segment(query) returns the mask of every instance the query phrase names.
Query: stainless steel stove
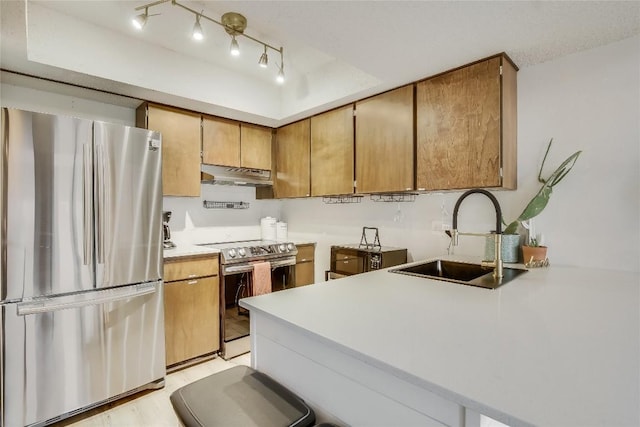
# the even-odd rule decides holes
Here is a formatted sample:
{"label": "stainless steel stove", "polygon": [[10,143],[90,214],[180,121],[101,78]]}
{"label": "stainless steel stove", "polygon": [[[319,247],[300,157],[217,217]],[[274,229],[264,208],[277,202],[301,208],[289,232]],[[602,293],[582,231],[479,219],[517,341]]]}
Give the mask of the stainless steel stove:
{"label": "stainless steel stove", "polygon": [[271,283],[273,292],[293,287],[295,283],[295,268],[297,249],[295,243],[258,240],[241,241],[203,244],[199,245],[219,250],[220,254],[220,334],[221,338],[220,349],[220,355],[226,360],[250,351],[249,329],[249,312],[239,306],[239,300],[252,295],[253,281],[253,263],[269,261],[271,268]]}
{"label": "stainless steel stove", "polygon": [[220,264],[233,264],[244,263],[277,259],[295,256],[297,253],[297,249],[294,243],[290,242],[281,242],[261,240],[249,240],[245,241],[218,243],[212,243],[199,245],[220,250]]}

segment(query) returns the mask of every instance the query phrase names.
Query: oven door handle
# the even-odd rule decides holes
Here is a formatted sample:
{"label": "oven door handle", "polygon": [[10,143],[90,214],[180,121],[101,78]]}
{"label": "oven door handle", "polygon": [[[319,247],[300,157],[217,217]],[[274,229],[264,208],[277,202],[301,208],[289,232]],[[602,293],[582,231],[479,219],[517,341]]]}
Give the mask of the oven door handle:
{"label": "oven door handle", "polygon": [[[242,273],[253,272],[253,263],[242,263],[244,264],[229,266],[225,266],[223,269],[223,275],[228,275]],[[296,258],[294,257],[284,259],[280,260],[270,261],[271,267],[272,269],[285,266],[294,266],[296,263]]]}

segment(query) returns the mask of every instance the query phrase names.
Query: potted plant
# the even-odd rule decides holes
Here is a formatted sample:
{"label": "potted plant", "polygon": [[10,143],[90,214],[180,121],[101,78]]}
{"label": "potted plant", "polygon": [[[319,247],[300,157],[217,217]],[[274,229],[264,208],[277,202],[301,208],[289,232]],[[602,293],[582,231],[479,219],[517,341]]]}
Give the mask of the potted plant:
{"label": "potted plant", "polygon": [[[517,219],[507,225],[503,218],[503,222],[506,226],[503,233],[506,234],[516,234],[520,225],[525,228],[529,228],[525,223],[540,214],[548,204],[553,188],[570,172],[582,151],[578,151],[570,156],[553,172],[546,179],[542,177],[543,169],[553,141],[552,137],[547,147],[538,175],[538,181],[542,184],[540,189],[529,202]],[[544,251],[544,255],[538,254],[534,256],[534,260],[545,260],[547,247],[541,245],[533,230],[529,230],[529,236],[526,243],[523,246],[523,252],[528,251],[523,255],[524,263],[529,262],[532,255],[528,252],[533,249],[538,252]]]}
{"label": "potted plant", "polygon": [[523,259],[525,264],[530,263],[534,261],[544,261],[547,257],[547,247],[543,245],[541,239],[529,237],[528,243],[522,246]]}

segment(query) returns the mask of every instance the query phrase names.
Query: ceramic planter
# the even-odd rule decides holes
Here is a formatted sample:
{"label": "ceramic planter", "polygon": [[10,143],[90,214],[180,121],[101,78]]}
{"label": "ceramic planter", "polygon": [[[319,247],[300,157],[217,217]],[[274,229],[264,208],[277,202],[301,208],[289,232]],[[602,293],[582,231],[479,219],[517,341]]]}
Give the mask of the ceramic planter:
{"label": "ceramic planter", "polygon": [[[520,239],[520,234],[504,234],[502,237],[502,260],[506,263],[514,263],[518,262]],[[485,253],[484,260],[493,260],[495,257],[494,237],[486,237],[485,244]]]}

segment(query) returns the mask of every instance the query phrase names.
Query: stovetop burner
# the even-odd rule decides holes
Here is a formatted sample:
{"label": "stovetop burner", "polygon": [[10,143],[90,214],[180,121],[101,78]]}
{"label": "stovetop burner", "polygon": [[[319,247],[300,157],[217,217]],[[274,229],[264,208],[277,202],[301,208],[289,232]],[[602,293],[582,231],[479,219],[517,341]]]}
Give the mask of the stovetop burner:
{"label": "stovetop burner", "polygon": [[225,264],[266,260],[295,256],[297,253],[297,249],[294,243],[290,242],[282,242],[262,240],[250,240],[244,241],[213,243],[202,244],[198,245],[220,250],[220,263]]}

